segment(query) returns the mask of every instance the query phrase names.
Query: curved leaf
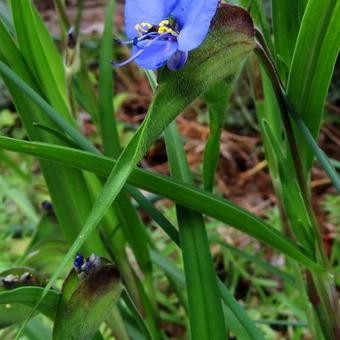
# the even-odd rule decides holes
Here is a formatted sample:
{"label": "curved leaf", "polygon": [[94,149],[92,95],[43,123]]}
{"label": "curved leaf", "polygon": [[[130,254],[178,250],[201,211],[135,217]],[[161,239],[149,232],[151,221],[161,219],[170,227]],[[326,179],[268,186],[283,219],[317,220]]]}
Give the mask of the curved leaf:
{"label": "curved leaf", "polygon": [[[192,339],[206,338],[217,339],[221,339],[225,337],[227,333],[223,315],[222,305],[217,286],[216,277],[202,213],[195,212],[177,204],[176,207],[176,212],[179,229],[180,238],[188,298],[189,312]],[[165,131],[164,135],[171,172],[172,177],[185,183],[193,184],[193,181],[185,153],[179,133],[175,124],[171,123]]]}
{"label": "curved leaf", "polygon": [[[12,307],[13,315],[17,314],[18,316],[20,313],[20,309],[22,308],[22,317],[20,321],[22,321],[28,316],[31,311],[31,308],[34,307],[40,298],[42,293],[44,289],[40,287],[21,287],[12,290],[4,291],[0,292],[0,305],[8,305],[4,307],[7,313]],[[38,311],[49,317],[49,318],[53,320],[55,315],[59,294],[51,290],[50,290],[44,298],[39,305]],[[3,314],[0,312],[1,316]],[[23,309],[22,305],[24,305]]]}
{"label": "curved leaf", "polygon": [[51,103],[70,123],[74,124],[68,108],[66,92],[66,81],[61,57],[47,29],[34,6],[30,0],[13,0],[11,3],[13,16],[20,49],[28,65],[30,65],[34,73]]}
{"label": "curved leaf", "polygon": [[[164,176],[136,168],[129,177],[129,183],[148,191],[168,198],[184,206],[196,211],[200,212],[224,222],[246,233],[291,257],[297,261],[307,266],[316,270],[323,270],[315,262],[294,243],[281,233],[254,215],[230,202],[217,196],[189,185],[172,180]],[[107,177],[115,163],[112,159],[73,149],[40,143],[20,141],[5,137],[0,137],[0,147],[10,150],[37,156],[46,159],[50,159],[82,169],[96,173],[101,176]]]}
{"label": "curved leaf", "polygon": [[213,189],[215,173],[218,164],[220,153],[220,139],[228,103],[231,91],[231,84],[233,80],[232,78],[223,81],[217,84],[206,93],[204,97],[208,107],[210,131],[204,152],[203,169],[203,187],[205,190],[212,191]]}
{"label": "curved leaf", "polygon": [[[309,0],[305,12],[301,25],[290,70],[287,91],[288,101],[300,115],[315,139],[317,138],[322,121],[324,106],[326,97],[337,58],[340,48],[340,2],[332,0]],[[309,173],[313,158],[313,153],[300,131],[296,129],[295,133],[295,137],[299,146],[300,155],[303,168],[306,174]]]}

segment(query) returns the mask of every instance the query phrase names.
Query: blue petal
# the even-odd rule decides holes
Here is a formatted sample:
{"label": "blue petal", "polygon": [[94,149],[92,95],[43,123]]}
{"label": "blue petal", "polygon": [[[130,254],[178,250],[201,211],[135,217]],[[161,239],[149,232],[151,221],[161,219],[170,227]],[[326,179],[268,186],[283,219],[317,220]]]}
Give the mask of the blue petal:
{"label": "blue petal", "polygon": [[216,12],[219,0],[178,0],[178,1],[172,13],[181,26],[181,30],[178,39],[178,47],[180,51],[189,51],[198,47],[204,40],[208,32],[212,19]]}
{"label": "blue petal", "polygon": [[[154,70],[159,68],[163,66],[172,55],[176,53],[178,46],[177,42],[172,39],[168,39],[164,40],[158,40],[153,42],[143,50],[143,51],[136,59],[135,57],[135,62],[141,67],[145,69]],[[134,47],[132,51],[134,55],[139,52],[143,49],[143,45],[139,44],[140,47]],[[145,40],[144,45],[149,44]]]}
{"label": "blue petal", "polygon": [[173,71],[177,70],[183,67],[187,61],[188,57],[188,52],[185,52],[177,51],[174,55],[173,54],[167,62],[167,65],[170,70]]}
{"label": "blue petal", "polygon": [[125,28],[127,36],[131,39],[138,35],[135,29],[135,25],[142,22],[146,22],[151,24],[156,25],[160,22],[168,17],[172,10],[177,0],[126,0],[125,9]]}

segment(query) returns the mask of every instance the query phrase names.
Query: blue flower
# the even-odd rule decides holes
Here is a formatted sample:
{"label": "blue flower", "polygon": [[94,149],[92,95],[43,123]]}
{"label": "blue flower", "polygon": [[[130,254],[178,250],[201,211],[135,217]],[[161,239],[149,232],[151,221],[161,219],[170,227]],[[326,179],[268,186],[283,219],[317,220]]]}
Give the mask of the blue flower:
{"label": "blue flower", "polygon": [[134,60],[142,68],[153,70],[160,68],[166,64],[170,70],[177,70],[184,66],[188,57],[188,52],[198,47],[204,40],[208,32],[213,17],[216,11],[219,0],[126,0],[125,11],[125,23],[126,33],[130,41],[120,43],[133,45],[132,52],[132,57],[125,61],[119,64],[112,64],[115,66],[122,66]]}

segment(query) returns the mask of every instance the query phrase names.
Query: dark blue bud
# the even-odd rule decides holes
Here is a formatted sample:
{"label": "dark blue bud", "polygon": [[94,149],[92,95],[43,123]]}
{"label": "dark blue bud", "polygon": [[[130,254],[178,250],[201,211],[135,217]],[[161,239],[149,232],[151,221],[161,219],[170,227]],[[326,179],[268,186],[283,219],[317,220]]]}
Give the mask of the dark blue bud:
{"label": "dark blue bud", "polygon": [[77,254],[74,260],[74,266],[77,270],[81,270],[82,267],[84,263],[84,258],[81,254]]}
{"label": "dark blue bud", "polygon": [[92,270],[95,266],[95,264],[91,261],[87,261],[85,265],[84,271],[87,273]]}
{"label": "dark blue bud", "polygon": [[50,213],[53,212],[53,207],[52,203],[46,200],[44,201],[43,201],[41,205],[44,210]]}

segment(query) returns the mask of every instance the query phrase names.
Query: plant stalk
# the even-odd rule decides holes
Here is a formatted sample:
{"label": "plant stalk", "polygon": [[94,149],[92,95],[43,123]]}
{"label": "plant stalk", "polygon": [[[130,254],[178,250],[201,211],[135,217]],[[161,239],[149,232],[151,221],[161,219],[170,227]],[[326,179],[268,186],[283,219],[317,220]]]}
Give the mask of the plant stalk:
{"label": "plant stalk", "polygon": [[335,289],[333,276],[329,273],[328,260],[323,245],[319,227],[313,210],[311,205],[310,196],[299,155],[298,148],[295,140],[292,126],[286,101],[284,94],[284,89],[276,69],[270,57],[263,47],[258,44],[255,51],[264,67],[272,83],[280,109],[281,115],[286,133],[294,164],[298,183],[301,191],[303,201],[310,217],[312,230],[315,241],[316,259],[326,270],[326,274],[322,275],[312,272],[307,274],[315,290],[309,288],[309,298],[315,309],[321,324],[326,338],[333,339],[340,339],[340,330],[339,309],[337,295]]}

